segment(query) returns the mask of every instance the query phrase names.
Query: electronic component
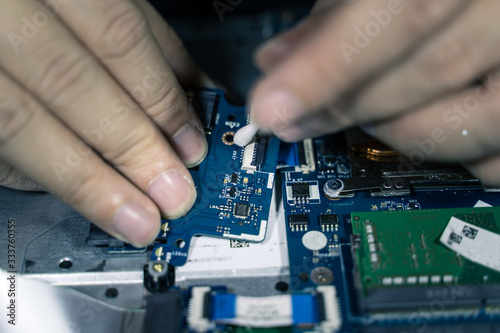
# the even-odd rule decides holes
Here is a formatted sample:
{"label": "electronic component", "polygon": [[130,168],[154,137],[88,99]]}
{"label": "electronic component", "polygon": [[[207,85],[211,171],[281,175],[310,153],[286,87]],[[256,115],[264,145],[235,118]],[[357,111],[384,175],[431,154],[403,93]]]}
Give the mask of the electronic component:
{"label": "electronic component", "polygon": [[299,167],[296,168],[296,171],[309,172],[315,172],[316,166],[314,155],[314,148],[312,139],[307,139],[297,144],[297,151],[298,157]]}
{"label": "electronic component", "polygon": [[242,203],[238,202],[234,204],[233,215],[240,218],[245,218],[249,216],[250,212],[250,205],[246,203]]}
{"label": "electronic component", "polygon": [[[331,285],[335,285],[346,301],[341,303],[345,321],[350,323],[350,327],[343,327],[341,332],[364,331],[352,321],[345,318],[356,318],[372,331],[389,332],[394,324],[401,328],[398,332],[406,330],[417,321],[431,325],[427,320],[435,300],[445,300],[447,306],[440,314],[432,313],[436,319],[435,323],[443,323],[453,315],[465,322],[478,324],[464,309],[471,309],[472,313],[487,313],[487,322],[496,322],[500,307],[497,303],[500,298],[495,289],[500,290],[495,274],[478,274],[475,285],[449,284],[455,280],[454,275],[445,270],[449,263],[438,260],[431,253],[428,260],[434,264],[435,274],[423,274],[421,279],[408,265],[414,264],[413,253],[419,258],[426,254],[420,246],[446,251],[446,247],[438,241],[446,225],[427,224],[415,215],[412,219],[403,218],[403,214],[417,213],[429,208],[434,212],[445,208],[474,206],[477,201],[481,200],[493,205],[500,205],[500,197],[486,192],[468,177],[461,178],[461,188],[451,181],[457,178],[457,173],[448,178],[431,170],[426,174],[419,174],[420,169],[410,173],[412,178],[384,171],[387,159],[395,156],[380,156],[386,162],[378,162],[380,173],[374,175],[370,165],[360,163],[359,154],[351,154],[343,133],[325,137],[313,139],[316,165],[316,171],[302,171],[300,167],[300,145],[282,145],[287,150],[280,155],[280,160],[287,164],[280,169],[283,195],[286,199],[284,207],[287,224],[287,242],[290,265],[290,274],[294,282],[289,288],[293,291],[303,291],[327,282]],[[382,233],[376,233],[376,225],[361,231],[372,230],[371,237],[358,232],[353,213],[357,211],[362,220],[385,223]],[[427,226],[435,238],[425,237],[423,244],[415,231],[409,231],[414,244],[408,241],[408,233],[400,232],[398,227],[407,225],[411,227]],[[309,198],[300,197],[298,189],[295,196],[292,184],[309,184]],[[449,180],[444,187],[426,187],[432,179]],[[452,264],[458,260],[464,264],[468,260],[453,254],[448,259]],[[301,227],[292,227],[291,222],[304,223],[304,215],[311,222]],[[476,272],[463,269],[463,274],[472,276]],[[360,262],[367,267],[359,271]],[[364,285],[373,287],[365,292]],[[368,268],[377,271],[366,274]],[[452,331],[454,326],[443,325]],[[425,264],[419,260],[421,270]],[[453,299],[448,303],[450,292]],[[381,202],[380,197],[389,198]],[[316,189],[319,196],[315,201]]]}
{"label": "electronic component", "polygon": [[483,298],[489,304],[500,304],[500,273],[462,258],[438,242],[440,237],[452,216],[490,231],[500,231],[500,208],[464,208],[459,209],[410,210],[404,211],[352,213],[353,235],[353,251],[354,251],[360,303],[367,310],[374,311],[391,310],[424,306],[446,286],[450,288],[467,288],[468,292],[455,295],[454,301],[442,306],[447,309],[465,306],[480,308]]}
{"label": "electronic component", "polygon": [[239,175],[235,173],[232,173],[230,177],[230,183],[235,184],[237,184],[239,181]]}
{"label": "electronic component", "polygon": [[288,216],[288,219],[290,228],[294,231],[306,231],[309,224],[309,220],[308,215],[304,214],[292,214]]}
{"label": "electronic component", "polygon": [[189,98],[194,109],[197,113],[204,127],[207,132],[211,132],[214,128],[216,115],[217,114],[216,110],[218,105],[219,96],[216,92],[208,91],[209,90],[203,91],[196,91],[188,91],[187,94],[188,98]]}
{"label": "electronic component", "polygon": [[319,222],[320,226],[337,226],[339,223],[339,218],[337,214],[323,214],[319,215]]}
{"label": "electronic component", "polygon": [[286,182],[286,189],[287,203],[295,205],[303,203],[314,204],[320,204],[320,195],[318,181],[309,181],[305,182],[298,181],[294,182]]}
{"label": "electronic component", "polygon": [[244,149],[242,170],[243,169],[251,172],[260,171],[265,159],[266,148],[269,141],[269,137],[261,137],[257,136],[254,141],[247,145]]}
{"label": "electronic component", "polygon": [[308,198],[310,195],[309,184],[305,183],[293,183],[292,185],[291,183],[292,190],[292,194],[293,198]]}
{"label": "electronic component", "polygon": [[309,225],[309,220],[307,215],[305,214],[292,214],[290,215],[289,216],[289,222],[290,226],[305,226]]}
{"label": "electronic component", "polygon": [[[160,231],[157,241],[153,245],[151,261],[164,261],[174,266],[182,266],[187,260],[190,242],[195,235],[201,235],[235,239],[243,241],[258,242],[263,241],[266,233],[279,147],[279,140],[275,138],[263,138],[256,141],[251,153],[251,158],[248,163],[244,157],[249,151],[231,143],[235,132],[248,121],[244,106],[236,107],[227,102],[222,91],[199,89],[189,93],[194,104],[198,106],[198,111],[203,110],[206,114],[206,135],[209,153],[206,159],[195,169],[191,169],[190,172],[198,192],[198,198],[192,209],[184,217],[174,220],[163,220],[162,224],[168,227]],[[253,168],[251,177],[243,177],[248,181],[240,183],[240,174],[245,162]],[[238,197],[238,202],[233,202],[232,198]],[[217,119],[231,119],[224,122]]]}
{"label": "electronic component", "polygon": [[408,205],[408,209],[412,210],[416,209],[420,209],[420,205],[416,202],[410,202]]}
{"label": "electronic component", "polygon": [[237,192],[237,188],[235,187],[230,187],[227,192],[227,195],[230,197],[235,197]]}
{"label": "electronic component", "polygon": [[255,297],[242,296],[228,293],[224,290],[214,290],[209,287],[192,287],[187,320],[190,330],[198,333],[207,332],[213,329],[218,325],[230,325],[247,329],[256,328],[301,327],[319,332],[330,333],[336,332],[342,326],[342,320],[339,308],[336,287],[323,285],[316,288],[312,291],[282,295]]}

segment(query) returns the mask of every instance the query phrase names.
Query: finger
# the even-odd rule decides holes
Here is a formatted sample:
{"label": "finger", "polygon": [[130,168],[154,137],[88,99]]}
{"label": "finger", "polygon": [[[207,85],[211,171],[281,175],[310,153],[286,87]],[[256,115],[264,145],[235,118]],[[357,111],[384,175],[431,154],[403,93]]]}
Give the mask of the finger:
{"label": "finger", "polygon": [[[127,98],[127,94],[85,48],[81,46],[56,18],[52,18],[42,27],[38,29],[36,35],[21,46],[16,54],[5,39],[0,39],[0,65],[39,99],[50,110],[90,145],[98,151],[101,156],[153,199],[165,217],[173,219],[182,216],[193,205],[196,195],[190,174],[161,134],[150,120],[134,102]],[[0,11],[0,33],[7,34],[12,31],[22,31],[23,21],[16,21],[20,17],[35,17],[42,10],[32,2],[8,0],[10,12]],[[134,68],[135,62],[131,59],[129,68]],[[69,2],[67,6],[83,2]]]}
{"label": "finger", "polygon": [[282,123],[277,125],[271,124],[274,132],[284,141],[289,142],[297,142],[309,138],[318,137],[332,132],[331,131],[330,123],[334,122],[341,125],[344,128],[354,125],[352,119],[335,107],[329,106],[316,113],[314,117],[305,118],[300,122],[294,123],[291,125],[286,125]]}
{"label": "finger", "polygon": [[265,72],[270,70],[281,61],[303,40],[316,31],[321,25],[326,17],[328,17],[328,13],[342,3],[342,0],[321,0],[316,2],[308,17],[295,27],[292,29],[272,38],[272,39],[266,42],[257,49],[254,56],[254,61],[261,70]]}
{"label": "finger", "polygon": [[487,187],[498,188],[500,187],[500,155],[496,155],[476,161],[465,163],[465,167],[477,178]]}
{"label": "finger", "polygon": [[29,191],[45,191],[45,189],[37,184],[32,180],[23,175],[23,174],[4,161],[0,160],[0,186],[2,186],[18,190]]}
{"label": "finger", "polygon": [[[189,167],[199,164],[207,154],[207,146],[201,123],[165,58],[141,10],[131,0],[111,0],[105,1],[89,0],[87,1],[73,1],[61,7],[58,14],[61,18],[98,58],[125,89],[171,140],[170,141],[176,151]],[[170,35],[165,42],[172,42],[175,35]],[[180,56],[181,49],[177,48],[176,55]]]}
{"label": "finger", "polygon": [[155,38],[178,81],[184,87],[201,87],[214,88],[217,86],[198,65],[193,60],[185,48],[184,45],[174,30],[147,0],[133,0],[142,11],[147,20]]}
{"label": "finger", "polygon": [[459,161],[464,162],[476,160],[500,152],[498,124],[500,120],[498,109],[500,105],[500,74],[491,74],[485,81],[485,85],[467,89],[423,107],[377,125],[373,129],[373,134],[395,148],[408,154],[418,160],[426,158],[442,161]]}
{"label": "finger", "polygon": [[445,95],[462,88],[473,81],[479,73],[485,73],[499,64],[498,52],[500,48],[500,41],[496,30],[490,28],[498,19],[500,12],[500,4],[496,1],[479,1],[473,3],[470,8],[466,11],[445,30],[438,34],[418,49],[414,55],[394,69],[388,72],[381,78],[376,80],[360,93],[358,98],[348,111],[356,120],[371,121],[385,118],[405,110],[414,108],[439,96]]}
{"label": "finger", "polygon": [[[397,6],[387,7],[387,1],[355,1],[349,2],[330,15],[320,31],[301,43],[287,59],[266,76],[255,88],[252,94],[253,109],[256,122],[262,127],[269,127],[275,116],[273,109],[286,109],[290,117],[286,121],[288,125],[308,116],[312,116],[324,106],[340,100],[345,93],[366,82],[373,76],[398,62],[419,43],[431,34],[442,28],[443,23],[452,18],[469,3],[465,1],[432,1],[404,2]],[[373,18],[385,17],[384,27]],[[364,45],[360,45],[359,34],[366,36]],[[346,51],[354,48],[360,52],[350,54]],[[332,130],[339,128],[338,124],[332,123]],[[361,28],[371,32],[371,38]],[[375,26],[377,35],[372,30]]]}
{"label": "finger", "polygon": [[152,201],[99,158],[95,153],[38,103],[0,72],[0,158],[10,163],[21,172],[69,204],[109,233],[137,246],[142,246],[151,242],[157,235],[160,225],[160,215]]}

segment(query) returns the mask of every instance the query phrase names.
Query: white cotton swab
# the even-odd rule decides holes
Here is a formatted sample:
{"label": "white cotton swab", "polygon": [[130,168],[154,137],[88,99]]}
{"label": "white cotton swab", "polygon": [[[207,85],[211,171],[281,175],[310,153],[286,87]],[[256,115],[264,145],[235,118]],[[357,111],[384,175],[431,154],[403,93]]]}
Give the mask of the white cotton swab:
{"label": "white cotton swab", "polygon": [[257,125],[254,123],[250,123],[249,125],[245,126],[236,132],[234,136],[234,143],[239,146],[243,147],[247,145],[252,141],[259,129]]}

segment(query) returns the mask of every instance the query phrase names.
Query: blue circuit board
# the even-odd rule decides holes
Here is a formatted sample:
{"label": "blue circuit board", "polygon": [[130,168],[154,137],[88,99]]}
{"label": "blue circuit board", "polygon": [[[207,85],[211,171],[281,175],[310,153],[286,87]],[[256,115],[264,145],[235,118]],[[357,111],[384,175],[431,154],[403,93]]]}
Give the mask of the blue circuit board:
{"label": "blue circuit board", "polygon": [[[388,313],[376,314],[363,311],[360,305],[359,289],[355,284],[356,279],[352,254],[352,236],[351,213],[356,212],[368,212],[472,207],[480,200],[493,206],[500,206],[500,194],[487,192],[480,183],[471,179],[464,180],[462,175],[458,176],[459,181],[451,181],[438,184],[432,182],[432,175],[421,178],[416,177],[410,187],[411,191],[402,195],[387,196],[370,190],[347,192],[345,196],[331,198],[325,195],[324,186],[329,180],[338,179],[348,180],[352,178],[352,153],[348,149],[344,135],[340,134],[289,145],[283,145],[280,157],[281,163],[289,165],[280,170],[280,180],[284,205],[290,268],[290,289],[294,292],[302,292],[316,288],[322,285],[335,285],[343,323],[340,332],[420,332],[432,327],[433,332],[445,332],[448,326],[457,322],[489,326],[500,321],[497,311],[487,311],[486,307],[478,309],[474,312],[456,311],[429,316],[434,310],[432,302],[416,303],[415,309],[405,314],[392,314]],[[295,327],[292,332],[312,332]],[[306,233],[315,236],[307,238]]]}
{"label": "blue circuit board", "polygon": [[165,261],[174,266],[185,265],[191,238],[196,235],[201,235],[256,242],[264,240],[266,232],[279,148],[279,139],[259,136],[249,145],[244,148],[239,147],[233,143],[234,133],[249,122],[244,107],[234,106],[227,101],[222,90],[192,90],[188,95],[194,107],[204,124],[208,146],[208,157],[198,166],[190,170],[197,190],[197,200],[191,210],[182,218],[168,221],[162,220],[162,228],[153,249],[152,261]]}

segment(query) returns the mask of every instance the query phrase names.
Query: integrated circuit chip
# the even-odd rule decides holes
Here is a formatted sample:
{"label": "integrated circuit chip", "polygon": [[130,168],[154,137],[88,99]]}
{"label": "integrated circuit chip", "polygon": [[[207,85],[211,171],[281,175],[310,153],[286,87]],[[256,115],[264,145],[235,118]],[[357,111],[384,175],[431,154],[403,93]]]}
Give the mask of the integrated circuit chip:
{"label": "integrated circuit chip", "polygon": [[232,175],[231,173],[230,179],[230,183],[235,184],[237,184],[239,180],[239,178],[238,174],[234,173]]}
{"label": "integrated circuit chip", "polygon": [[335,226],[339,224],[339,218],[337,214],[323,214],[319,215],[319,224],[322,226]]}
{"label": "integrated circuit chip", "polygon": [[309,224],[309,220],[308,215],[304,214],[291,214],[289,217],[289,223],[291,227],[298,226],[308,226]]}
{"label": "integrated circuit chip", "polygon": [[230,187],[227,192],[227,195],[230,197],[235,197],[237,192],[237,188],[235,187]]}
{"label": "integrated circuit chip", "polygon": [[292,189],[292,194],[293,198],[308,198],[310,195],[309,183],[294,183],[291,185]]}
{"label": "integrated circuit chip", "polygon": [[241,203],[237,202],[239,203],[235,203],[233,211],[233,215],[240,218],[245,218],[249,216],[250,214],[250,205],[246,203]]}

